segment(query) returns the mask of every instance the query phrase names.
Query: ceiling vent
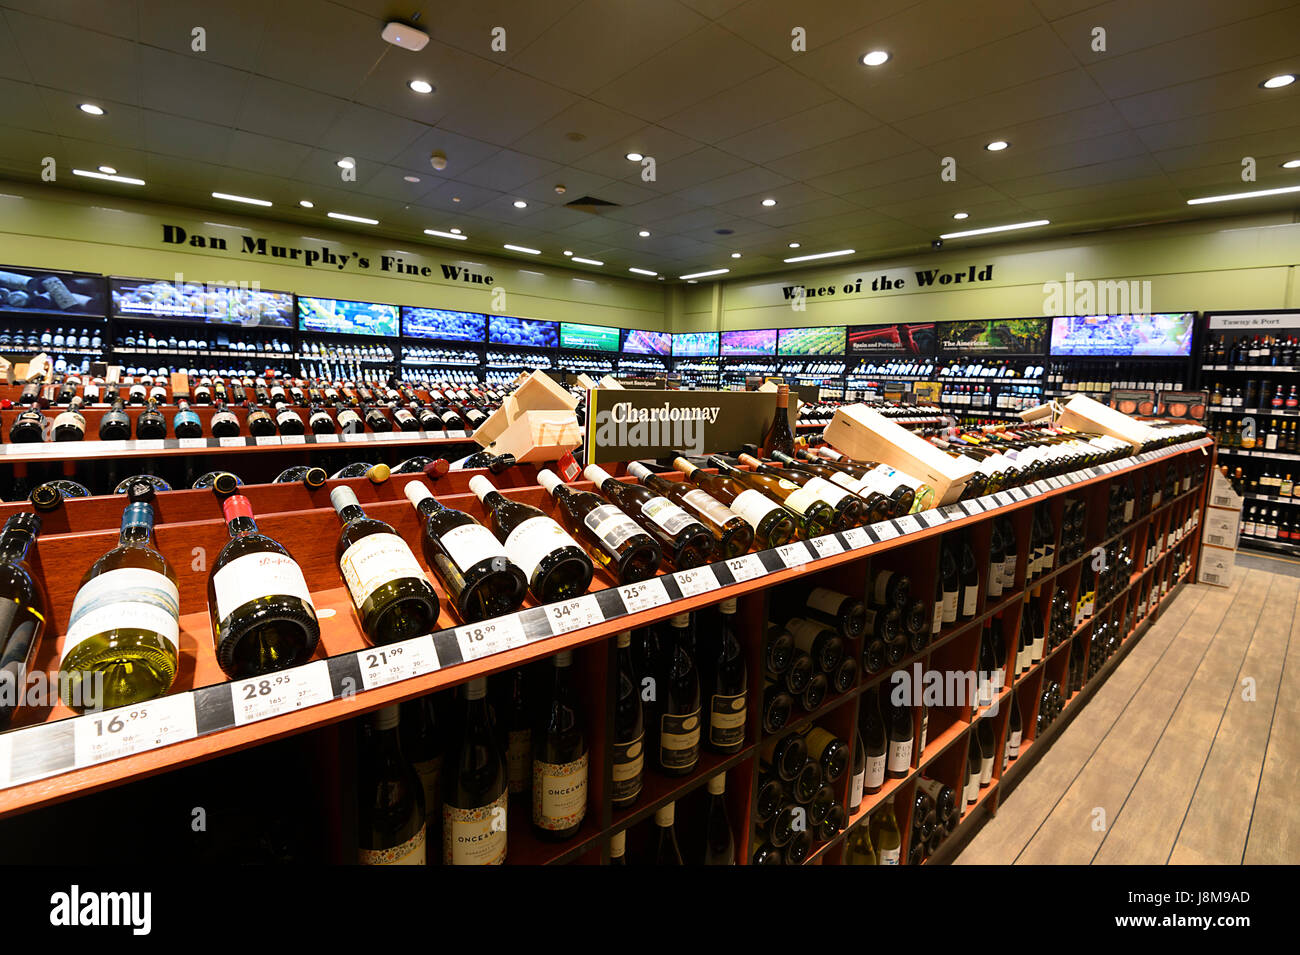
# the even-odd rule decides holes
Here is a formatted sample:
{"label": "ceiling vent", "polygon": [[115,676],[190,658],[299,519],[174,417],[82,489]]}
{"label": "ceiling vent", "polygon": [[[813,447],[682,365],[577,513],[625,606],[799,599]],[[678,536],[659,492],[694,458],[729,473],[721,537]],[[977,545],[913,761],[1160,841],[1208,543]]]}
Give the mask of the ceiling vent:
{"label": "ceiling vent", "polygon": [[599,214],[608,208],[617,208],[620,204],[589,196],[584,196],[564,204],[569,208],[593,214]]}

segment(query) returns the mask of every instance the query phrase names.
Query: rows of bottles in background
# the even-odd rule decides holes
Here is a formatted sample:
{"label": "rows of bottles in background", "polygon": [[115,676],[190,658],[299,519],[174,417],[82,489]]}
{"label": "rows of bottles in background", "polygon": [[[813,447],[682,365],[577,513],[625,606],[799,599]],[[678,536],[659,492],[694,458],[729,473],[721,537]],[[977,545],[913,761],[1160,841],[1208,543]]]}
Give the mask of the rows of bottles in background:
{"label": "rows of bottles in background", "polygon": [[1112,389],[1180,390],[1186,387],[1181,363],[1124,359],[1120,361],[1073,360],[1067,361],[1053,360],[1048,367],[1046,385],[1049,390],[1066,394],[1083,393],[1095,396],[1108,394]]}
{"label": "rows of bottles in background", "polygon": [[1270,413],[1295,412],[1300,408],[1300,397],[1294,384],[1276,383],[1269,379],[1248,379],[1243,385],[1224,387],[1221,382],[1216,382],[1210,392],[1210,409],[1216,412],[1230,414],[1257,410],[1265,415]]}
{"label": "rows of bottles in background", "polygon": [[1264,335],[1247,333],[1231,336],[1227,333],[1211,334],[1206,337],[1202,352],[1202,363],[1210,365],[1245,366],[1295,366],[1300,352],[1300,339],[1295,335]]}

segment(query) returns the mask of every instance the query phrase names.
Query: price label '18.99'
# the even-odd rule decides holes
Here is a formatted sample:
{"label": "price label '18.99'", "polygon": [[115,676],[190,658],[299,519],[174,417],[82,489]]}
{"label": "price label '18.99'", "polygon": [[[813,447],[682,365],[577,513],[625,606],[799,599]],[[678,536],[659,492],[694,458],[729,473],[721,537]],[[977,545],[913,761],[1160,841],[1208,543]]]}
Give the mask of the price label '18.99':
{"label": "price label '18.99'", "polygon": [[516,614],[455,628],[455,635],[464,661],[476,659],[517,647],[528,641]]}

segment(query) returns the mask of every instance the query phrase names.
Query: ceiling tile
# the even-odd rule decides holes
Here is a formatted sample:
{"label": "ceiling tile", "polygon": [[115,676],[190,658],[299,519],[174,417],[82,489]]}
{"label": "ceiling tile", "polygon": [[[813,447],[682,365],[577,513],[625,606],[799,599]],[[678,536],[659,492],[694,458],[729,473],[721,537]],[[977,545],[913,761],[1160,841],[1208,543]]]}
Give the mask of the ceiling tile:
{"label": "ceiling tile", "polygon": [[[259,0],[223,0],[220,4],[207,0],[137,0],[123,5],[132,7],[128,22],[138,25],[140,42],[146,46],[241,70],[255,70],[265,21],[271,5]],[[80,10],[97,9],[103,5],[74,2]],[[205,33],[196,38],[193,31],[201,26]],[[197,52],[193,46],[201,39],[204,48]]]}
{"label": "ceiling tile", "polygon": [[351,102],[344,107],[329,128],[315,143],[321,147],[345,155],[387,163],[392,162],[398,157],[429,129],[426,125]]}
{"label": "ceiling tile", "polygon": [[249,83],[236,125],[240,128],[301,143],[315,145],[332,126],[347,105],[344,101],[328,95],[256,75]]}
{"label": "ceiling tile", "polygon": [[747,81],[699,102],[662,120],[662,125],[703,142],[714,143],[763,126],[796,113],[803,113],[836,99],[834,94],[788,67],[778,66]]}
{"label": "ceiling tile", "polygon": [[[468,136],[503,145],[514,141],[539,124],[572,105],[578,99],[575,95],[511,69],[501,69],[485,80],[475,92],[475,97],[471,102],[459,104],[440,121],[440,127]],[[509,104],[509,108],[502,108],[502,104]]]}

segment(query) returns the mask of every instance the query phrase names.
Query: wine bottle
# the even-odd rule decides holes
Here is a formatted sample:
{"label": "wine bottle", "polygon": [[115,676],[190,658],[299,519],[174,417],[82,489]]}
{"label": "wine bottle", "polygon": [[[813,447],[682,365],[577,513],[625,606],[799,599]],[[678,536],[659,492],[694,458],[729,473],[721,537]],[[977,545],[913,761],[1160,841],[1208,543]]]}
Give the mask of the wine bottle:
{"label": "wine bottle", "polygon": [[638,484],[618,481],[597,465],[587,465],[583,474],[596,485],[602,493],[622,509],[657,540],[667,561],[674,569],[683,570],[709,563],[718,558],[717,544],[713,536],[702,523],[666,497]]}
{"label": "wine bottle", "polygon": [[797,732],[790,732],[783,736],[771,738],[760,747],[760,769],[764,776],[772,776],[784,783],[792,783],[808,760],[807,744],[804,737]]}
{"label": "wine bottle", "polygon": [[864,795],[867,765],[865,747],[860,730],[855,730],[855,739],[853,752],[852,771],[848,803],[848,811],[853,814],[859,809]]}
{"label": "wine bottle", "polygon": [[153,440],[165,438],[167,432],[165,419],[158,407],[156,398],[150,397],[146,407],[136,419],[136,438],[143,440]]}
{"label": "wine bottle", "polygon": [[336,555],[341,572],[368,641],[373,645],[383,645],[434,632],[439,612],[439,598],[407,544],[390,525],[365,515],[352,488],[341,484],[330,492],[331,503],[343,524],[336,547]]}
{"label": "wine bottle", "polygon": [[832,529],[838,531],[859,525],[864,519],[865,502],[850,491],[820,477],[806,472],[797,467],[776,467],[748,454],[741,454],[738,461],[755,469],[758,473],[786,480],[799,486],[801,494],[813,497],[830,505],[834,514]]}
{"label": "wine bottle", "polygon": [[863,601],[829,588],[817,587],[808,594],[803,614],[805,618],[835,628],[844,639],[856,641],[863,636],[867,628],[867,614]]}
{"label": "wine bottle", "polygon": [[282,435],[304,435],[306,428],[301,418],[291,406],[281,400],[274,403],[276,425]]}
{"label": "wine bottle", "polygon": [[558,476],[548,469],[538,471],[538,481],[556,501],[561,524],[584,545],[585,550],[621,584],[637,582],[654,577],[663,557],[658,541],[619,509],[594,492],[575,490],[564,484]]}
{"label": "wine bottle", "polygon": [[221,402],[217,401],[214,405],[214,413],[209,423],[209,427],[213,437],[218,438],[227,438],[240,436],[241,426],[238,417]]}
{"label": "wine bottle", "polygon": [[732,466],[714,454],[708,461],[725,475],[744,487],[756,490],[770,499],[779,503],[795,516],[798,528],[808,538],[826,535],[832,531],[836,518],[834,508],[815,494],[784,478],[755,472],[746,472]]}
{"label": "wine bottle", "polygon": [[772,457],[789,467],[822,478],[861,500],[861,522],[865,524],[874,523],[891,518],[895,512],[895,502],[879,491],[828,461],[810,460],[775,452]]}
{"label": "wine bottle", "polygon": [[745,519],[699,487],[683,482],[670,481],[639,463],[634,462],[628,465],[628,473],[636,477],[649,489],[669,499],[700,520],[711,532],[717,541],[722,557],[727,558],[739,556],[748,552],[754,541],[754,530]]}
{"label": "wine bottle", "polygon": [[765,432],[760,445],[760,449],[764,457],[771,457],[775,451],[790,455],[794,454],[794,442],[788,418],[789,386],[781,383],[777,388],[777,403],[773,418]]}
{"label": "wine bottle", "polygon": [[705,865],[736,865],[735,842],[728,816],[725,797],[726,773],[720,773],[709,779],[707,786],[709,797],[706,813],[705,836],[705,843],[701,861]]}
{"label": "wine bottle", "polygon": [[878,864],[875,852],[871,842],[868,824],[859,824],[853,828],[846,840],[844,858],[844,865],[866,865],[873,866]]}
{"label": "wine bottle", "polygon": [[35,509],[39,512],[45,512],[57,509],[65,499],[91,497],[88,489],[78,483],[63,479],[55,479],[38,485],[29,493],[29,499]]}
{"label": "wine bottle", "polygon": [[15,418],[10,430],[10,443],[38,443],[44,440],[47,419],[38,408],[30,408],[19,413]]}
{"label": "wine bottle", "polygon": [[460,724],[461,736],[453,758],[445,764],[443,791],[443,863],[450,865],[476,865],[503,864],[507,851],[507,813],[508,791],[505,763],[494,731],[486,696],[486,678],[474,678],[463,687],[464,714]]}
{"label": "wine bottle", "polygon": [[60,667],[65,704],[81,712],[134,704],[163,695],[171,688],[177,669],[179,638],[179,592],[175,572],[153,543],[154,514],[149,504],[133,503],[124,508],[118,544],[93,563],[81,580],[71,611]]}
{"label": "wine bottle", "polygon": [[641,793],[643,782],[644,752],[644,719],[640,687],[632,660],[630,631],[621,631],[617,637],[617,690],[615,710],[615,733],[612,764],[612,803],[617,808],[625,808],[634,804]]}
{"label": "wine bottle", "polygon": [[412,480],[405,485],[404,494],[421,514],[425,531],[422,540],[425,557],[465,622],[472,623],[513,612],[521,605],[527,592],[528,582],[523,571],[510,560],[504,547],[496,537],[467,513],[447,507],[436,500],[424,481]]}
{"label": "wine bottle", "polygon": [[907,776],[911,768],[914,738],[912,712],[910,706],[897,704],[891,697],[886,697],[888,716],[889,755],[886,770],[888,776],[892,778],[901,778]]}
{"label": "wine bottle", "polygon": [[124,409],[124,402],[120,396],[115,398],[110,409],[101,418],[98,431],[100,440],[125,440],[130,437],[131,429],[131,421]]}
{"label": "wine bottle", "polygon": [[687,479],[727,506],[753,527],[756,545],[761,549],[770,549],[787,543],[797,535],[797,527],[794,514],[759,491],[743,486],[726,476],[710,474],[698,468],[681,456],[673,461],[673,467],[685,474]]}
{"label": "wine bottle", "polygon": [[585,594],[594,574],[594,566],[584,550],[566,533],[556,521],[537,508],[505,497],[484,476],[478,475],[470,479],[469,487],[483,503],[489,514],[493,531],[504,546],[510,558],[524,573],[533,596],[543,604]]}
{"label": "wine bottle", "polygon": [[871,818],[871,840],[878,849],[879,865],[901,865],[901,835],[894,812],[892,800],[886,800],[884,804]]}
{"label": "wine bottle", "polygon": [[218,664],[231,679],[255,676],[303,663],[313,654],[319,639],[319,624],[302,570],[283,546],[258,530],[248,498],[233,494],[221,504],[230,537],[213,564],[208,583],[208,603]]}
{"label": "wine bottle", "polygon": [[531,798],[533,783],[533,715],[528,705],[527,690],[527,672],[522,666],[513,670],[509,678],[509,695],[504,705],[507,711],[505,718],[505,757],[509,798]]}
{"label": "wine bottle", "polygon": [[966,781],[964,789],[965,802],[968,807],[978,800],[982,758],[979,744],[976,733],[972,732],[969,738]]}
{"label": "wine bottle", "polygon": [[690,633],[691,622],[689,613],[670,617],[663,648],[663,660],[658,687],[659,698],[655,704],[656,728],[656,767],[667,775],[682,776],[692,772],[699,760],[701,729],[700,723],[701,693]]}
{"label": "wine bottle", "polygon": [[809,757],[821,767],[825,783],[836,783],[850,766],[851,754],[847,743],[822,727],[814,726],[807,735],[807,746]]}
{"label": "wine bottle", "polygon": [[389,705],[366,718],[358,770],[358,856],[361,863],[367,865],[425,865],[427,853],[425,807],[421,784],[413,768],[403,756],[399,738],[400,710],[399,705]]}
{"label": "wine bottle", "polygon": [[844,656],[844,642],[837,632],[824,624],[811,620],[795,617],[786,622],[786,628],[794,639],[796,648],[809,655],[812,659],[817,670],[823,673],[834,673]]}
{"label": "wine bottle", "polygon": [[726,598],[719,605],[720,629],[708,667],[710,703],[708,745],[715,752],[727,754],[739,752],[744,743],[747,718],[747,674],[743,650],[735,632],[736,598]]}
{"label": "wine bottle", "polygon": [[979,785],[983,788],[991,783],[995,760],[995,736],[991,720],[986,718],[978,721],[975,734],[978,741],[981,759],[980,766],[980,778]]}
{"label": "wine bottle", "polygon": [[188,401],[180,398],[177,403],[178,409],[173,419],[173,432],[176,438],[197,438],[202,436],[202,424],[198,414],[191,409]]}
{"label": "wine bottle", "polygon": [[28,553],[40,532],[41,518],[35,513],[21,512],[8,517],[0,534],[0,729],[7,728],[25,695],[24,682],[35,658],[48,613],[45,596],[28,563]]}
{"label": "wine bottle", "polygon": [[979,572],[969,538],[963,534],[962,541],[961,578],[962,596],[960,606],[960,615],[964,618],[974,617],[977,612],[979,592]]}
{"label": "wine bottle", "polygon": [[611,866],[627,866],[626,853],[626,829],[613,834],[610,838],[609,849],[609,860],[608,864]]}
{"label": "wine bottle", "polygon": [[1022,719],[1018,701],[1018,693],[1012,693],[1004,760],[1004,768],[1009,761],[1018,757],[1022,741],[1023,731]]}
{"label": "wine bottle", "polygon": [[884,784],[890,746],[881,709],[878,688],[873,685],[862,697],[861,712],[859,720],[859,726],[865,746],[865,771],[864,786],[866,793],[873,794],[880,791]]}
{"label": "wine bottle", "polygon": [[75,396],[71,401],[67,409],[56,416],[53,422],[52,434],[54,442],[84,440],[86,423],[82,413],[83,399],[79,396]]}
{"label": "wine bottle", "polygon": [[778,732],[786,725],[793,711],[794,699],[782,684],[767,680],[764,685],[762,708],[762,720],[763,732],[767,734]]}
{"label": "wine bottle", "polygon": [[654,832],[651,838],[651,849],[648,860],[652,865],[684,865],[675,834],[675,803],[668,802],[654,813]]}
{"label": "wine bottle", "polygon": [[543,721],[533,735],[533,777],[532,821],[535,833],[544,840],[562,841],[576,835],[585,816],[587,802],[588,760],[587,746],[571,684],[572,650],[563,650],[553,657],[554,678]]}
{"label": "wine bottle", "polygon": [[275,422],[269,414],[255,402],[250,402],[246,422],[250,434],[255,437],[271,436],[276,434],[277,429]]}
{"label": "wine bottle", "polygon": [[409,761],[420,783],[423,800],[427,841],[437,847],[440,838],[442,770],[446,747],[436,705],[437,695],[431,693],[401,703],[399,734],[402,751]]}
{"label": "wine bottle", "polygon": [[920,775],[918,779],[918,788],[926,793],[934,803],[938,820],[945,823],[953,816],[957,809],[955,792],[940,781]]}
{"label": "wine bottle", "polygon": [[941,547],[940,575],[941,601],[941,623],[945,625],[953,623],[958,619],[961,596],[961,579],[958,564],[949,540],[945,539]]}

